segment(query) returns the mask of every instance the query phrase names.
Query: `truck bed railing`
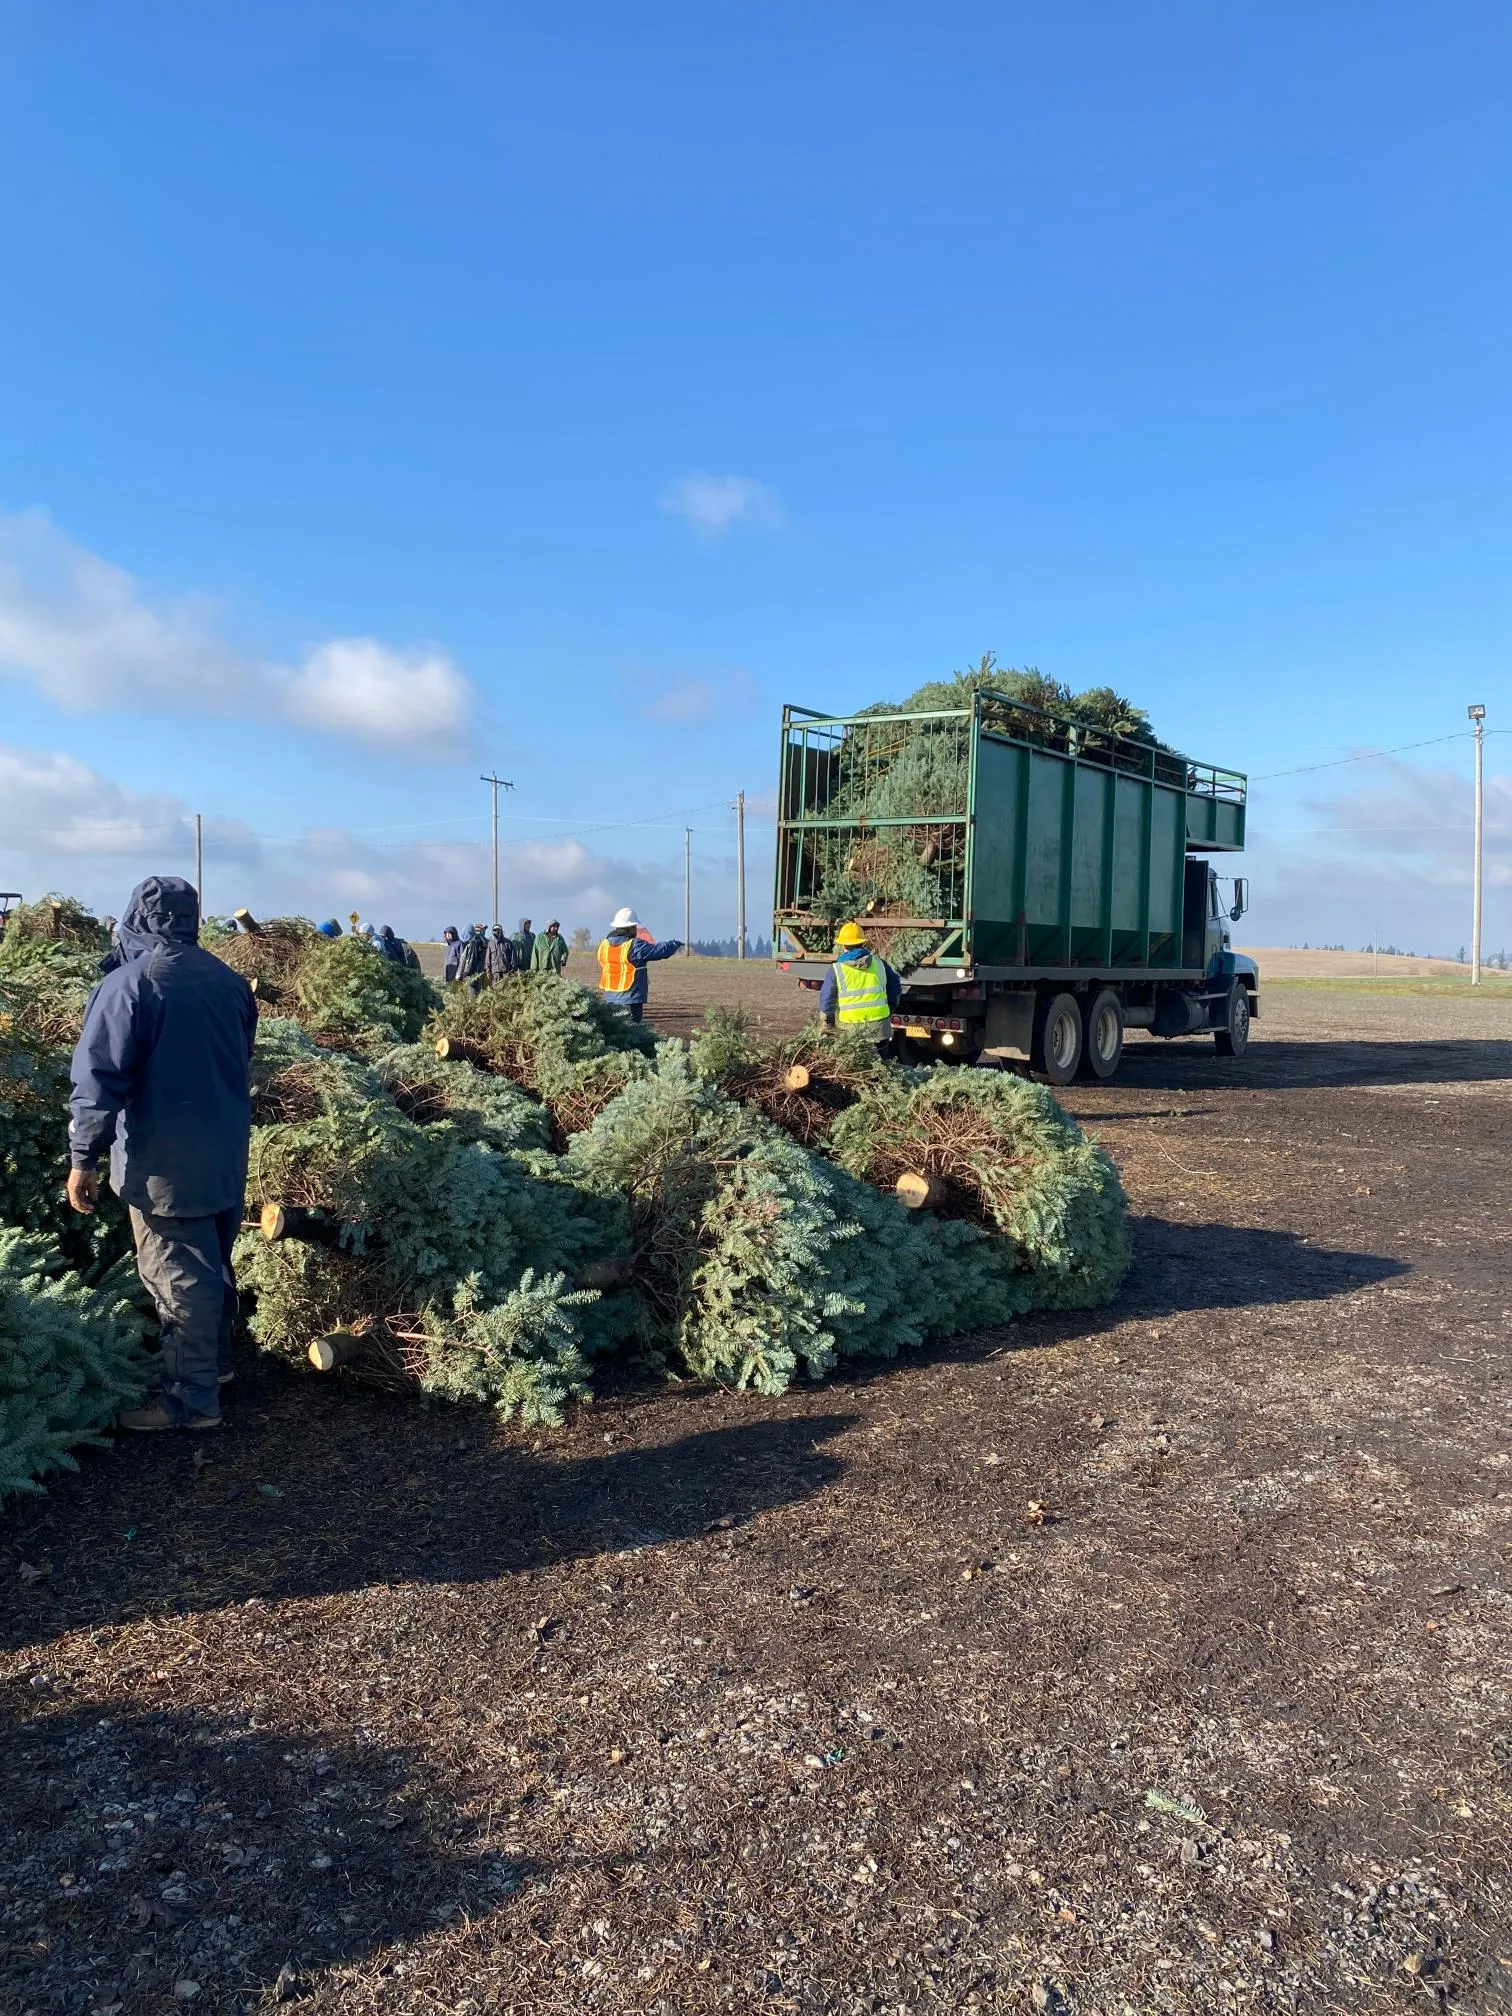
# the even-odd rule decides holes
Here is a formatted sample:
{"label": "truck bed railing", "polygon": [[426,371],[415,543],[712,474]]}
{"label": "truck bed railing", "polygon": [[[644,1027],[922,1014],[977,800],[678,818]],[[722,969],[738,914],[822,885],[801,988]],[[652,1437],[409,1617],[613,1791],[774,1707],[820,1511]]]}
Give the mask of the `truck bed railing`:
{"label": "truck bed railing", "polygon": [[[860,922],[872,947],[901,968],[991,961],[1070,964],[1083,957],[1166,964],[1177,958],[1182,864],[1188,852],[1242,847],[1247,782],[1242,773],[1193,760],[1147,737],[1125,735],[993,695],[977,694],[964,707],[835,717],[792,705],[784,709],[774,934],[809,953],[828,953],[836,924],[848,917]],[[1144,891],[1130,899],[1130,879]]]}

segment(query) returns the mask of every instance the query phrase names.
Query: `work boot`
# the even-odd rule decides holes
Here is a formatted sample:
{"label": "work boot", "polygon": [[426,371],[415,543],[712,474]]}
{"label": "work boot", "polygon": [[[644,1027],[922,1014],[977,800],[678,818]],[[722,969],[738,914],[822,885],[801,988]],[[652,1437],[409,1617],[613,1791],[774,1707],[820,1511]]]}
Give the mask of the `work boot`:
{"label": "work boot", "polygon": [[125,1411],[118,1418],[116,1426],[121,1430],[132,1432],[164,1432],[181,1428],[193,1431],[203,1431],[221,1428],[221,1417],[190,1417],[180,1420],[159,1404]]}

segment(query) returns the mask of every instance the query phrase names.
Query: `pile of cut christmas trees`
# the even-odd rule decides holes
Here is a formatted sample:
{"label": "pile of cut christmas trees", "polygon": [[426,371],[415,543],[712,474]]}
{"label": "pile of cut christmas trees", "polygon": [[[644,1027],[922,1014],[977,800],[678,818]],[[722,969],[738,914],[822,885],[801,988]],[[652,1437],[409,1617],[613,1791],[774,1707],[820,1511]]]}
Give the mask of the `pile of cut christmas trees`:
{"label": "pile of cut christmas trees", "polygon": [[[954,916],[961,908],[970,753],[962,712],[977,703],[987,728],[1039,746],[1089,755],[1114,767],[1168,764],[1173,782],[1185,778],[1185,764],[1156,739],[1145,712],[1106,686],[1079,693],[1037,671],[1003,668],[987,653],[973,669],[924,685],[901,703],[883,702],[866,709],[827,755],[822,802],[827,824],[805,835],[812,914],[820,928],[809,950],[827,949],[835,924],[853,915],[872,919],[867,941],[902,972],[925,958],[940,944],[943,929],[912,920]],[[890,915],[909,921],[888,928]]]}
{"label": "pile of cut christmas trees", "polygon": [[[999,1073],[894,1068],[863,1042],[822,1030],[760,1044],[739,1016],[714,1014],[693,1044],[660,1043],[565,977],[532,973],[440,1002],[419,978],[350,940],[327,941],[302,922],[279,919],[250,936],[206,934],[205,942],[254,980],[262,1010],[253,1068],[254,1126],[238,1273],[254,1338],[281,1357],[394,1389],[485,1401],[532,1422],[555,1422],[610,1354],[770,1394],[852,1357],[877,1357],[1047,1307],[1091,1307],[1110,1298],[1128,1264],[1124,1198],[1111,1163],[1041,1088]],[[147,1374],[136,1320],[112,1266],[124,1244],[118,1222],[83,1236],[62,1214],[67,1045],[77,1024],[76,954],[19,954],[9,940],[0,953],[0,1101],[24,1081],[27,1149],[0,1148],[0,1217],[26,1229],[27,1286],[0,1308],[0,1357],[18,1368],[46,1303],[70,1300],[79,1337],[49,1362],[98,1366],[112,1377],[79,1387],[66,1421],[43,1395],[54,1433],[94,1433]],[[45,1463],[21,1416],[38,1381],[22,1369],[0,1394],[0,1492]]]}

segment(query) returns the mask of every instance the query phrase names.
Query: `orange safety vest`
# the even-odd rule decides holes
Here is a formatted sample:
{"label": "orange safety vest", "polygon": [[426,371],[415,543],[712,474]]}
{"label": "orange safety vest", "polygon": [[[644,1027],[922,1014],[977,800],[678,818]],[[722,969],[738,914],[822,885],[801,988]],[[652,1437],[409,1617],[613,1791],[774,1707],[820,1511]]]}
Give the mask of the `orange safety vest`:
{"label": "orange safety vest", "polygon": [[629,958],[630,948],[635,939],[616,942],[606,938],[600,945],[597,953],[600,975],[600,991],[609,994],[627,993],[633,985],[636,971]]}

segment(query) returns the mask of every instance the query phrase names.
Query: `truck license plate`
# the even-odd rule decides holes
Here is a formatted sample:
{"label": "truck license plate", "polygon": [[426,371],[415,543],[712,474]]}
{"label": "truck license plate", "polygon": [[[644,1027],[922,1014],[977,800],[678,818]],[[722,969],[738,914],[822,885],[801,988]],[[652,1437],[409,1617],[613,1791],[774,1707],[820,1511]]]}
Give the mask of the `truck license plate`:
{"label": "truck license plate", "polygon": [[905,1025],[904,1033],[907,1037],[917,1039],[927,1039],[931,1032],[927,1027],[916,1025]]}

